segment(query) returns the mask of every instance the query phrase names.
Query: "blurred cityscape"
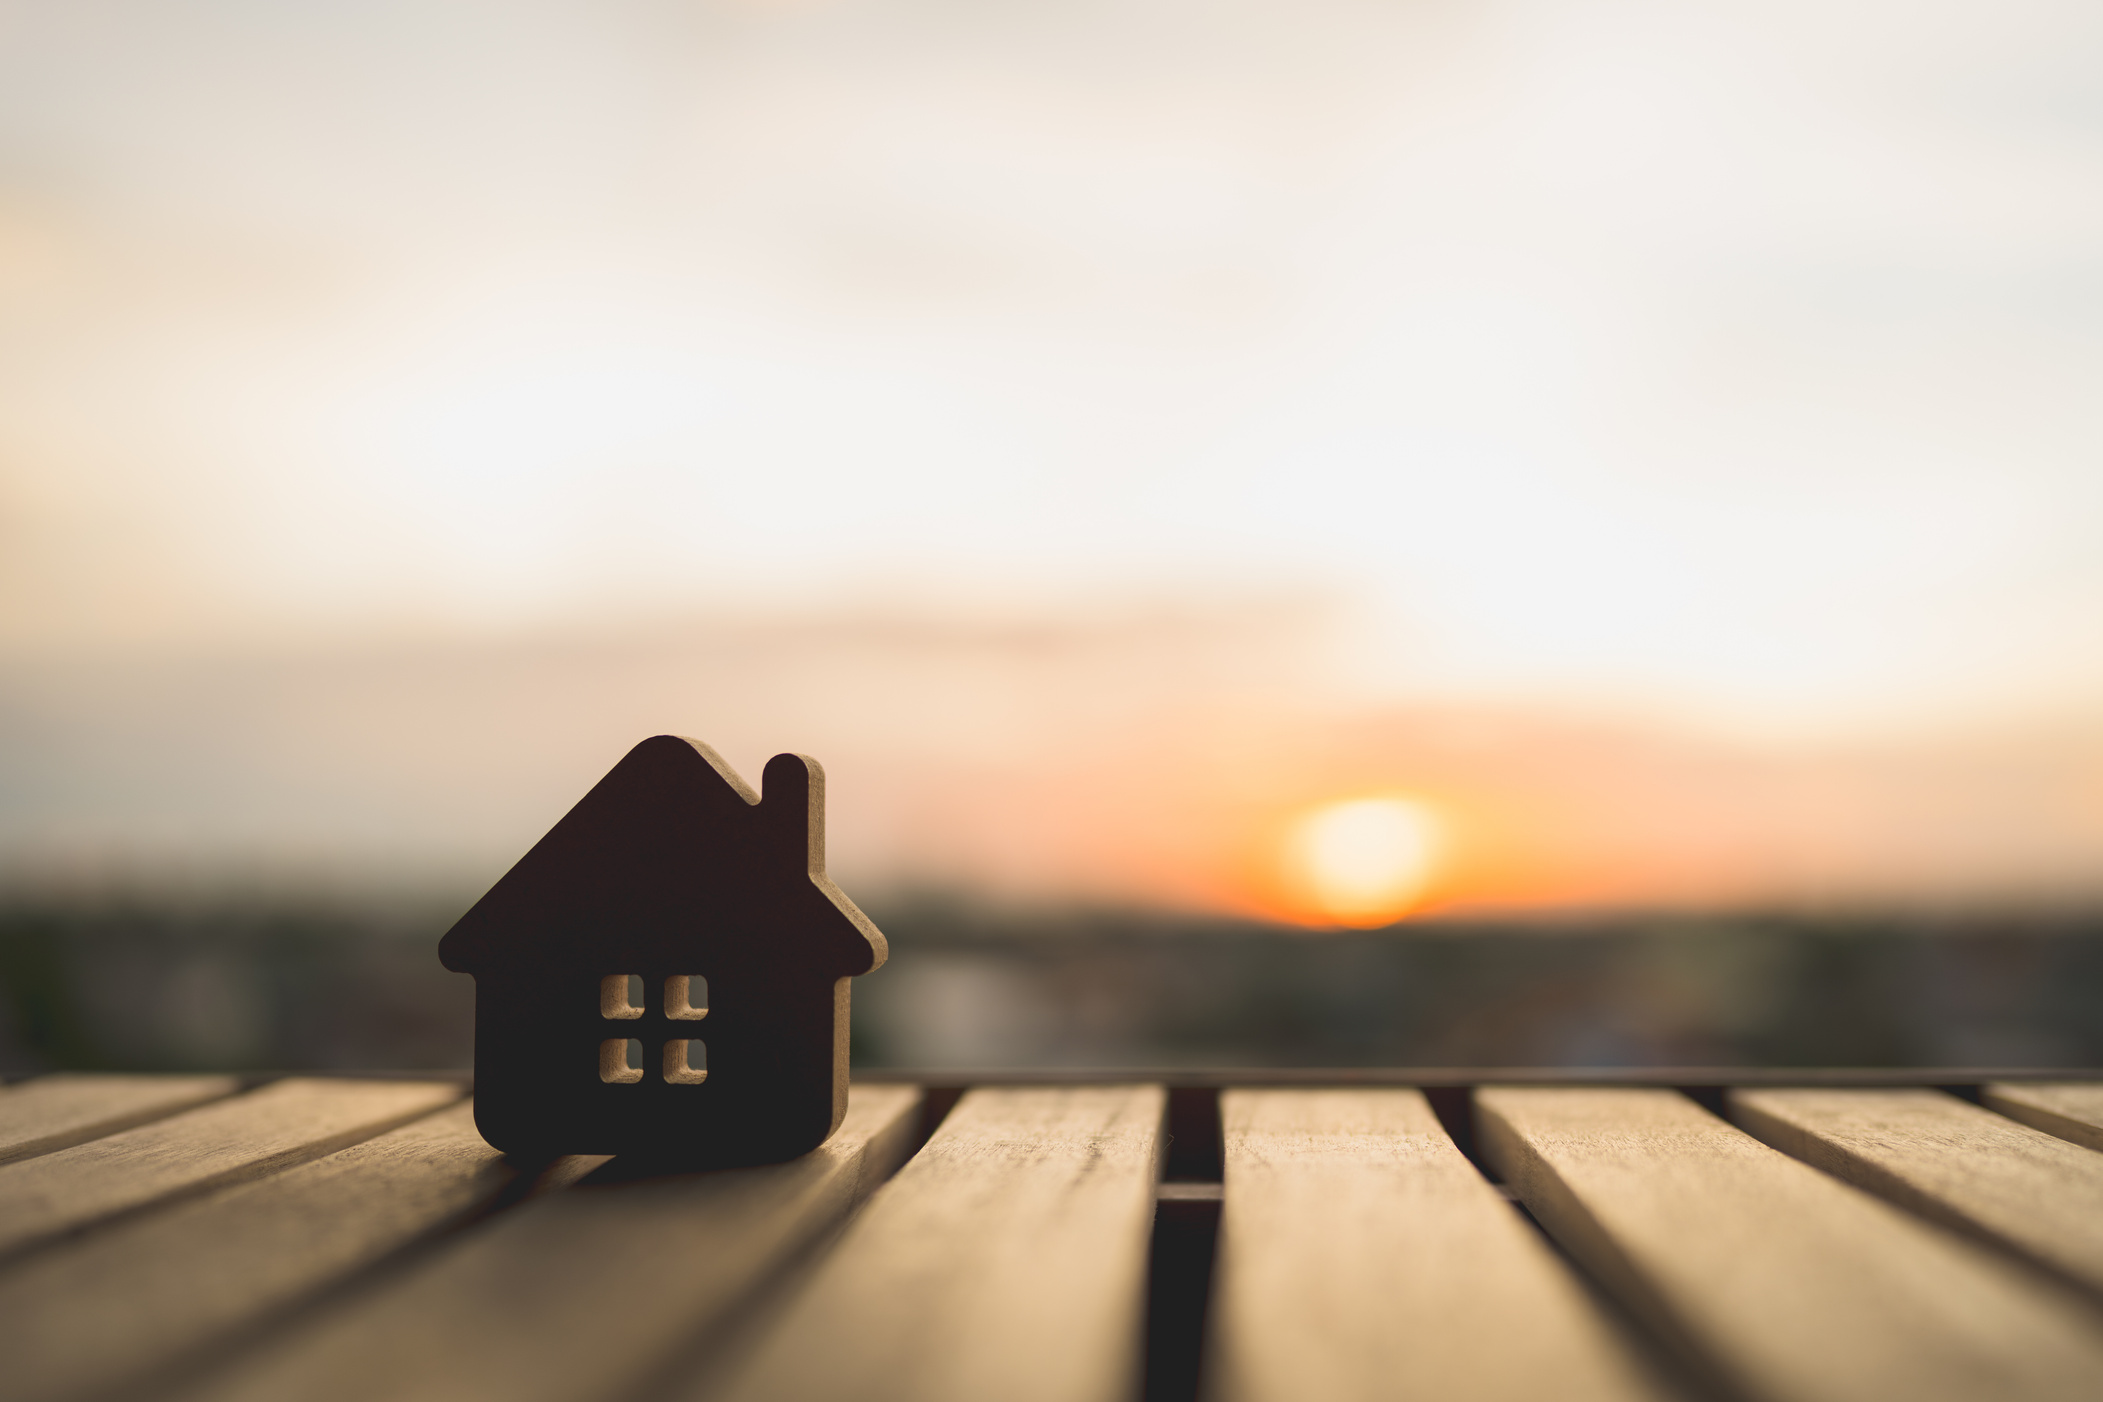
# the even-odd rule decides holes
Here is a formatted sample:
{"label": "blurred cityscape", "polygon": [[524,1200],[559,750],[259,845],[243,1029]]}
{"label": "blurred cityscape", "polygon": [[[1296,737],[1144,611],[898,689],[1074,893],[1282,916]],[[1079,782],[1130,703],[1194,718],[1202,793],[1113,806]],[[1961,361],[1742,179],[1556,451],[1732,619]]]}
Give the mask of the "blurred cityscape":
{"label": "blurred cityscape", "polygon": [[[1414,922],[1388,930],[1320,934],[1255,923],[1110,911],[1016,911],[922,897],[873,910],[893,942],[891,963],[855,986],[854,1059],[860,1068],[1399,1066],[2097,1066],[2103,1054],[2103,917],[2095,914],[1638,917],[1524,924]],[[440,905],[14,903],[0,917],[0,1073],[57,1068],[347,1070],[465,1068],[471,1063],[472,983],[438,967],[434,943],[457,909]]]}

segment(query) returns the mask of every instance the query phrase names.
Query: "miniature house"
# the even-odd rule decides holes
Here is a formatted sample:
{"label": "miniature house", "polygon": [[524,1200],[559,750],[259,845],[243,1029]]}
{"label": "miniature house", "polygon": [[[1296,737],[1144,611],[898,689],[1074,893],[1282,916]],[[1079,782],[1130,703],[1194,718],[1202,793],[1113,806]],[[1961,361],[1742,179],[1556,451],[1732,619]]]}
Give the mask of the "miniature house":
{"label": "miniature house", "polygon": [[476,978],[475,1111],[478,1128],[493,1146],[518,1154],[647,1153],[715,1163],[779,1161],[814,1149],[838,1127],[846,1108],[850,977],[876,969],[887,955],[882,935],[823,873],[823,772],[814,760],[786,753],[767,762],[758,796],[705,744],[659,735],[636,746],[447,933],[439,947],[443,964]]}

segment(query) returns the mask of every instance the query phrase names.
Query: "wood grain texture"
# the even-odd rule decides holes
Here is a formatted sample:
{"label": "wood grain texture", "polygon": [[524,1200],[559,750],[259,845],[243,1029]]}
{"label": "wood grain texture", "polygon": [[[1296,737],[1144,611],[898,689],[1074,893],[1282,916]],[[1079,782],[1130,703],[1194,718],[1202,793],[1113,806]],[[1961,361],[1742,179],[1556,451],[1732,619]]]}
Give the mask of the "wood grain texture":
{"label": "wood grain texture", "polygon": [[1938,1091],[1920,1088],[1884,1090],[1807,1089],[1741,1090],[1730,1093],[1731,1119],[1768,1144],[1930,1219],[2014,1251],[2080,1288],[2103,1295],[2103,1156]]}
{"label": "wood grain texture", "polygon": [[2078,1299],[2013,1264],[1761,1144],[1672,1091],[1500,1088],[1477,1091],[1478,1133],[1487,1153],[1535,1214],[1580,1262],[1693,1359],[1707,1364],[1747,1396],[1781,1402],[1977,1402],[1981,1399],[2091,1399],[2103,1394],[2103,1331]]}
{"label": "wood grain texture", "polygon": [[432,1111],[462,1096],[459,1085],[443,1082],[289,1079],[153,1123],[0,1168],[0,1254],[16,1252],[168,1196],[263,1174],[328,1153]]}
{"label": "wood grain texture", "polygon": [[2027,1125],[2092,1150],[2103,1151],[2103,1082],[2071,1082],[2067,1083],[1995,1083],[1982,1087],[1982,1100],[1990,1108]]}
{"label": "wood grain texture", "polygon": [[1156,1154],[1166,1095],[1156,1086],[1072,1089],[973,1089],[962,1098],[921,1153],[869,1203],[723,1395],[745,1402],[876,1402],[1116,1402],[1136,1389]]}
{"label": "wood grain texture", "polygon": [[914,1087],[855,1087],[842,1129],[810,1156],[779,1165],[627,1180],[619,1160],[580,1185],[490,1218],[409,1271],[281,1335],[185,1390],[185,1398],[386,1402],[574,1402],[626,1396],[644,1387],[796,1252],[833,1226],[910,1150],[920,1095]]}
{"label": "wood grain texture", "polygon": [[[4,1393],[10,1402],[52,1402],[95,1395],[163,1373],[178,1360],[196,1357],[242,1326],[329,1285],[509,1194],[521,1192],[520,1171],[483,1142],[464,1103],[306,1164],[175,1204],[0,1271],[0,1357],[6,1358]],[[603,1160],[562,1161],[538,1175],[537,1188],[557,1186]]]}
{"label": "wood grain texture", "polygon": [[1402,1089],[1236,1090],[1222,1096],[1225,1190],[1207,1377],[1214,1402],[1343,1402],[1347,1399],[1467,1398],[1472,1402],[1609,1402],[1658,1396],[1625,1345],[1541,1236],[1457,1150],[1420,1092]]}
{"label": "wood grain texture", "polygon": [[235,1093],[240,1083],[231,1076],[118,1075],[85,1073],[54,1073],[8,1088],[0,1097],[0,1165],[72,1146]]}

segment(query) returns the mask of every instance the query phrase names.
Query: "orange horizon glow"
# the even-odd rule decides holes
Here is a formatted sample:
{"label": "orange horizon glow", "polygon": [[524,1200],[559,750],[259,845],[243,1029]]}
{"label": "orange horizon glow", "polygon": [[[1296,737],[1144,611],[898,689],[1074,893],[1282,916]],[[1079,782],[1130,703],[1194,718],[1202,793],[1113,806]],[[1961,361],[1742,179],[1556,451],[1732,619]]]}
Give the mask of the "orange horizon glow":
{"label": "orange horizon glow", "polygon": [[[2103,726],[1928,739],[1911,747],[1762,747],[1640,721],[1468,705],[1394,707],[1343,715],[1274,698],[1227,706],[1170,692],[1149,705],[1087,710],[1077,699],[1130,693],[1132,658],[1156,657],[1168,636],[1111,632],[1099,656],[1077,641],[1034,654],[991,653],[974,637],[898,631],[879,647],[858,631],[644,635],[618,648],[509,644],[232,668],[211,686],[149,666],[38,673],[68,765],[108,794],[99,827],[0,814],[9,877],[91,868],[102,853],[171,870],[340,870],[368,883],[393,873],[456,871],[466,886],[500,874],[641,736],[670,729],[711,742],[748,778],[783,748],[816,755],[827,767],[829,866],[862,901],[936,890],[999,902],[1176,909],[1281,921],[1313,929],[1615,909],[1700,909],[2092,897],[2103,848]],[[184,744],[141,753],[105,739],[112,695],[158,707],[148,737],[181,733]],[[183,848],[166,840],[165,792],[186,798]],[[810,679],[853,674],[862,684],[846,708]],[[1231,633],[1219,645],[1238,659],[1253,651]],[[1327,846],[1327,885],[1310,859]]]}
{"label": "orange horizon glow", "polygon": [[1444,826],[1433,807],[1414,797],[1382,795],[1335,800],[1302,814],[1291,824],[1281,855],[1289,884],[1297,889],[1310,912],[1325,922],[1352,928],[1373,928],[1394,923],[1419,905],[1445,854]]}

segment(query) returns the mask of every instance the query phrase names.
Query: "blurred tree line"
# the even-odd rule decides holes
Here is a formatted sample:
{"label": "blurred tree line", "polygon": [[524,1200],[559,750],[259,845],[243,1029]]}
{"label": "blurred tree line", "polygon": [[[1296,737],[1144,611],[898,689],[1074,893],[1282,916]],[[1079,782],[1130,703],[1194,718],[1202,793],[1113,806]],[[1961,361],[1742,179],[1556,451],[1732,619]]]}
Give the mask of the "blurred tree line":
{"label": "blurred tree line", "polygon": [[[1243,922],[1114,911],[1001,911],[925,896],[871,909],[892,940],[892,962],[854,987],[857,1065],[943,1069],[1138,1066],[2103,1066],[2103,913],[1656,916],[1507,924],[1414,922],[1387,931],[1317,934]],[[357,1070],[462,1068],[471,1063],[472,983],[439,967],[434,944],[465,902],[360,906],[289,901],[16,901],[0,905],[0,1073],[59,1068]]]}

